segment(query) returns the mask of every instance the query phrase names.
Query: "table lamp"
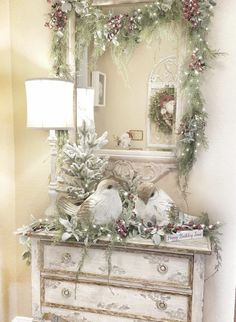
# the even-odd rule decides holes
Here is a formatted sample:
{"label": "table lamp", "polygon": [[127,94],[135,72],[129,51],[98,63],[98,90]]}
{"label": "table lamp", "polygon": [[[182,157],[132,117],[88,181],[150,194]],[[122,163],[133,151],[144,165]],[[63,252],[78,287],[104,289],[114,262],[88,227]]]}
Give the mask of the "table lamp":
{"label": "table lamp", "polygon": [[49,135],[48,139],[50,147],[51,163],[51,173],[48,193],[49,193],[50,204],[45,213],[47,217],[53,217],[56,212],[56,202],[57,194],[56,190],[57,186],[56,161],[57,155],[57,139],[55,130],[72,129],[76,124],[81,125],[83,120],[87,122],[93,122],[94,116],[93,110],[94,108],[94,93],[92,89],[82,88],[77,88],[77,113],[76,122],[74,122],[73,103],[73,82],[64,80],[47,78],[43,79],[31,79],[25,81],[27,108],[27,127],[32,128],[49,130]]}

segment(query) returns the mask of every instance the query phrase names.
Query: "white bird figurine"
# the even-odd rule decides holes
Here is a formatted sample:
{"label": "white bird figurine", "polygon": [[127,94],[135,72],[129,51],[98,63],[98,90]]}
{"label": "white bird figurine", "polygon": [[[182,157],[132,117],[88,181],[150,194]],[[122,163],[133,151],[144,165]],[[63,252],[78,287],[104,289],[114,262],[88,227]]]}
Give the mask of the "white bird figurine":
{"label": "white bird figurine", "polygon": [[59,200],[58,205],[64,210],[66,214],[73,216],[77,216],[79,221],[84,222],[88,222],[97,225],[104,225],[116,221],[120,215],[122,211],[122,202],[118,191],[119,183],[112,179],[104,179],[99,183],[95,192],[90,196],[79,206],[74,205],[66,199]]}
{"label": "white bird figurine", "polygon": [[148,182],[144,182],[138,187],[137,191],[137,195],[135,199],[135,211],[137,218],[143,220],[144,223],[151,222],[160,225],[164,225],[169,223],[169,219],[168,214],[170,209],[174,204],[173,200],[162,190],[160,189],[152,183]]}

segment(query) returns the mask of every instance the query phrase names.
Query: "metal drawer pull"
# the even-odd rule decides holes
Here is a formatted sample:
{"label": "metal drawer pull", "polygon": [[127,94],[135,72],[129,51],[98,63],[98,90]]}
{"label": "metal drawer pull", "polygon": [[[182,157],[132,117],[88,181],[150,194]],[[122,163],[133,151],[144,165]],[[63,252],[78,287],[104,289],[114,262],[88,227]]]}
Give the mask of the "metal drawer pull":
{"label": "metal drawer pull", "polygon": [[167,309],[167,303],[163,301],[158,301],[157,300],[156,305],[158,309],[163,311]]}
{"label": "metal drawer pull", "polygon": [[167,273],[168,269],[167,265],[164,264],[160,264],[160,266],[159,264],[157,268],[158,272],[163,274]]}
{"label": "metal drawer pull", "polygon": [[71,261],[72,258],[70,253],[66,253],[62,254],[61,258],[61,262],[67,264]]}
{"label": "metal drawer pull", "polygon": [[71,291],[69,289],[65,288],[63,288],[61,292],[63,297],[67,298],[71,297]]}

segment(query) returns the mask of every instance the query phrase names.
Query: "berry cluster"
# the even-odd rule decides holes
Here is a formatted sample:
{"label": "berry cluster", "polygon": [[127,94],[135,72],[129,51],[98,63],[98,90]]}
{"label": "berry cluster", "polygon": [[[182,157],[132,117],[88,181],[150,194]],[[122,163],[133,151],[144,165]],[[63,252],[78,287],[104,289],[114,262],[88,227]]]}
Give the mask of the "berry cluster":
{"label": "berry cluster", "polygon": [[136,17],[134,16],[130,16],[127,14],[122,14],[114,16],[113,16],[109,19],[108,24],[109,30],[108,35],[107,37],[109,41],[113,41],[112,40],[123,28],[125,31],[126,32],[131,32],[137,29],[137,24]]}
{"label": "berry cluster", "polygon": [[191,57],[191,61],[189,65],[189,67],[190,69],[198,72],[202,72],[206,67],[205,63],[200,56],[199,58],[194,52]]}
{"label": "berry cluster", "polygon": [[194,27],[198,27],[197,26],[199,22],[199,20],[198,18],[200,14],[199,5],[199,0],[182,0],[183,10],[184,18],[190,22]]}
{"label": "berry cluster", "polygon": [[117,223],[116,229],[118,233],[121,236],[119,237],[125,238],[128,234],[128,228],[123,220],[118,220]]}
{"label": "berry cluster", "polygon": [[125,15],[120,14],[120,15],[113,16],[109,19],[108,24],[108,25],[110,28],[108,35],[108,40],[111,41],[114,37],[114,36],[118,34],[122,27],[122,20],[124,16]]}
{"label": "berry cluster", "polygon": [[52,11],[50,15],[50,19],[49,21],[45,23],[45,26],[51,28],[49,29],[53,29],[55,31],[61,31],[65,28],[67,21],[67,14],[61,10],[61,3],[56,3],[52,5]]}

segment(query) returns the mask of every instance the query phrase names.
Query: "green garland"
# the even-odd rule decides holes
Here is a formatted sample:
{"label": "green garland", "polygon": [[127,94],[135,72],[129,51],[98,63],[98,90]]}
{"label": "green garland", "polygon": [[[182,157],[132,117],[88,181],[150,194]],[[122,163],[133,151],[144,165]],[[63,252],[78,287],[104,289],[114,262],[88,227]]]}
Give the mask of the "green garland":
{"label": "green garland", "polygon": [[[167,134],[171,134],[173,133],[173,129],[175,117],[175,90],[173,87],[165,87],[167,88],[160,89],[156,91],[150,99],[149,113],[149,117],[151,121],[155,124],[162,133]],[[171,110],[168,110],[168,108],[165,108],[165,103],[169,103],[167,102],[172,102],[174,103],[171,107]]]}
{"label": "green garland", "polygon": [[[207,140],[205,134],[205,130],[207,117],[207,113],[196,108],[196,109],[191,110],[185,114],[180,125],[179,132],[179,136],[178,147],[177,152],[178,150],[178,165],[180,176],[187,177],[192,167],[192,163],[196,161],[196,156],[198,149],[202,146],[206,148],[208,147]],[[185,180],[185,185],[187,182]]]}
{"label": "green garland", "polygon": [[150,223],[146,224],[138,220],[129,212],[129,218],[125,217],[123,212],[123,218],[112,224],[108,225],[99,225],[85,224],[80,222],[75,218],[71,218],[62,213],[57,217],[52,220],[44,219],[35,219],[28,225],[18,229],[16,234],[20,236],[20,242],[24,245],[25,249],[22,255],[23,258],[29,265],[31,261],[31,246],[30,242],[32,233],[43,233],[52,236],[54,242],[69,241],[79,242],[83,245],[83,258],[80,262],[78,267],[77,278],[78,278],[83,266],[84,260],[90,246],[105,238],[108,242],[106,255],[108,264],[108,277],[112,270],[111,257],[112,250],[115,245],[123,244],[131,238],[139,236],[145,239],[150,239],[157,247],[164,238],[166,234],[173,234],[181,231],[203,230],[204,236],[209,236],[216,259],[216,263],[213,274],[214,274],[221,268],[221,249],[219,235],[221,235],[220,230],[221,224],[218,222],[214,224],[210,224],[206,213],[192,221],[181,223],[179,219],[179,213],[177,209],[170,209],[170,223],[162,226],[157,226]]}
{"label": "green garland", "polygon": [[96,225],[87,221],[79,221],[77,217],[68,215],[58,206],[58,214],[53,218],[37,219],[33,218],[32,222],[28,225],[18,229],[16,233],[20,236],[20,242],[24,245],[26,249],[23,254],[23,258],[29,264],[31,260],[31,235],[35,233],[42,233],[51,236],[54,242],[63,242],[70,241],[79,242],[82,246],[82,250],[83,256],[78,266],[77,279],[82,269],[84,261],[89,247],[104,238],[108,242],[106,254],[108,269],[108,281],[112,268],[111,257],[113,248],[118,244],[124,244],[131,239],[138,236],[145,239],[150,239],[157,247],[164,238],[166,234],[175,234],[176,232],[199,229],[203,231],[203,235],[209,237],[216,257],[216,263],[213,274],[217,272],[221,265],[221,261],[220,230],[221,224],[218,222],[211,224],[208,217],[208,214],[204,213],[200,216],[196,217],[187,216],[179,211],[177,207],[173,205],[169,210],[169,223],[164,225],[156,225],[150,222],[145,223],[137,218],[134,211],[135,205],[135,197],[137,194],[137,188],[139,184],[139,178],[137,174],[134,174],[134,177],[126,182],[120,192],[122,203],[122,213],[119,220],[107,225]]}
{"label": "green garland", "polygon": [[[85,47],[91,46],[93,50],[92,54],[94,63],[109,47],[115,60],[122,67],[122,59],[128,61],[136,45],[143,40],[147,40],[154,35],[164,27],[171,24],[180,24],[187,37],[188,47],[188,53],[182,71],[182,93],[186,102],[186,114],[182,117],[181,128],[191,126],[187,123],[196,115],[206,120],[206,113],[203,108],[203,101],[200,88],[203,72],[209,68],[212,60],[217,54],[214,50],[210,49],[206,39],[208,34],[210,21],[213,15],[213,8],[216,3],[212,0],[161,0],[135,8],[124,14],[105,14],[101,8],[93,6],[91,0],[46,0],[52,4],[47,25],[53,32],[52,49],[53,68],[57,76],[68,78],[71,73],[66,63],[68,51],[68,23],[71,13],[75,13],[75,55],[77,67],[82,57]],[[196,147],[199,143],[205,147],[207,139],[205,133],[206,121],[204,125],[200,127],[194,138],[201,137],[201,141],[187,141],[188,132],[178,131],[179,135],[176,151],[179,175],[184,177],[186,187],[189,174],[197,157],[197,151]]]}

